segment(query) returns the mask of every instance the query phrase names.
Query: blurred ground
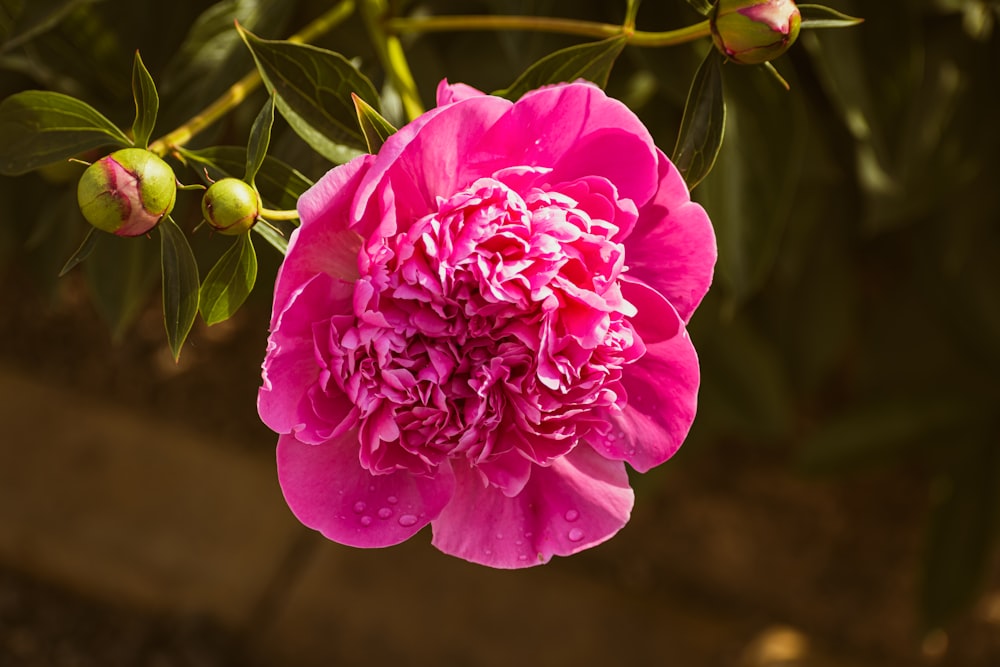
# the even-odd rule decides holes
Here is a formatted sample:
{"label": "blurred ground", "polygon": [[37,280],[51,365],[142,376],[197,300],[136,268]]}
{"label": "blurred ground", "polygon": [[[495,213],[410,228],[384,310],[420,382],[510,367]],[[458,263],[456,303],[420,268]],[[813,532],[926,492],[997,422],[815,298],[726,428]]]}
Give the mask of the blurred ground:
{"label": "blurred ground", "polygon": [[0,324],[0,416],[7,430],[0,447],[0,666],[254,666],[371,665],[650,664],[712,666],[917,667],[927,665],[983,666],[1000,664],[1000,593],[989,596],[948,632],[921,638],[915,611],[926,506],[925,486],[900,467],[833,479],[804,478],[789,471],[782,451],[725,443],[686,449],[661,470],[635,478],[637,502],[632,522],[612,541],[587,553],[522,572],[495,572],[441,555],[430,546],[426,531],[398,548],[366,552],[331,544],[298,525],[285,509],[273,473],[273,436],[255,419],[254,400],[267,313],[259,302],[226,328],[196,330],[179,366],[169,360],[156,310],[144,315],[128,340],[115,345],[70,276],[51,297],[41,297],[18,275],[8,275]]}

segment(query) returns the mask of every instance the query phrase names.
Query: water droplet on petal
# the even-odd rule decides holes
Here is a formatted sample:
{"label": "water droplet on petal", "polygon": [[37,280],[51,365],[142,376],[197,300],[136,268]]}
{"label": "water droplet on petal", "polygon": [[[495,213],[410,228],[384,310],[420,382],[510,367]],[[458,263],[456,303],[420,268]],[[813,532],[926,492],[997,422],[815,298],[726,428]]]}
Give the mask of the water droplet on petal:
{"label": "water droplet on petal", "polygon": [[391,504],[395,504],[398,503],[398,498],[395,496],[388,496],[387,501],[387,502]]}
{"label": "water droplet on petal", "polygon": [[353,508],[354,512],[359,514],[365,511],[366,507],[366,503],[362,501],[359,501],[354,504]]}
{"label": "water droplet on petal", "polygon": [[392,516],[392,510],[387,507],[383,507],[378,510],[378,514],[379,518],[383,519],[387,519]]}
{"label": "water droplet on petal", "polygon": [[527,555],[523,554],[522,554],[518,556],[518,560],[521,561],[527,561],[528,559]]}
{"label": "water droplet on petal", "polygon": [[411,514],[405,514],[399,517],[398,522],[401,526],[406,527],[412,526],[417,523],[418,520],[416,516]]}
{"label": "water droplet on petal", "polygon": [[581,529],[577,528],[572,528],[569,532],[567,536],[570,541],[577,542],[583,539],[584,533]]}
{"label": "water droplet on petal", "polygon": [[373,520],[371,516],[365,515],[360,518],[360,523],[364,526],[370,526]]}
{"label": "water droplet on petal", "polygon": [[502,540],[503,538],[503,534],[501,533],[496,533],[495,538],[498,540]]}
{"label": "water droplet on petal", "polygon": [[369,486],[369,490],[370,492],[374,492],[376,489],[375,485],[373,484]]}
{"label": "water droplet on petal", "polygon": [[567,522],[573,522],[577,520],[580,516],[578,511],[574,509],[570,509],[565,512],[564,517]]}

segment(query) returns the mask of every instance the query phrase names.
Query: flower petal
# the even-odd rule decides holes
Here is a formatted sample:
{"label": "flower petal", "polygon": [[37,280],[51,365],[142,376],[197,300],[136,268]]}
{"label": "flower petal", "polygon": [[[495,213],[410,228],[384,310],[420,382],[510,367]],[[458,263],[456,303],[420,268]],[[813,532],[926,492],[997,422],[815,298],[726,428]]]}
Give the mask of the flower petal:
{"label": "flower petal", "polygon": [[639,206],[649,201],[656,191],[656,155],[653,141],[648,131],[631,110],[617,100],[607,97],[601,89],[589,83],[581,82],[549,86],[527,93],[492,128],[479,147],[482,153],[495,155],[492,171],[515,165],[553,167],[549,180],[553,183],[568,182],[585,177],[602,176],[615,184],[621,197],[633,200]]}
{"label": "flower petal", "polygon": [[[478,145],[482,137],[512,104],[508,101],[494,96],[483,95],[466,97],[446,106],[432,109],[390,136],[380,150],[372,167],[359,185],[353,215],[358,231],[363,235],[370,234],[378,225],[382,225],[384,234],[394,234],[398,225],[386,225],[386,219],[413,221],[437,209],[438,197],[449,196],[468,186],[484,173],[480,166]],[[392,197],[387,197],[387,191],[391,191]]]}
{"label": "flower petal", "polygon": [[401,543],[416,533],[439,513],[451,497],[454,483],[448,466],[442,466],[435,477],[414,476],[404,471],[386,475],[372,475],[361,467],[358,458],[358,436],[356,428],[341,437],[319,445],[305,444],[288,435],[280,436],[277,448],[278,477],[286,500],[292,512],[303,524],[320,532],[327,538],[349,546],[364,547],[382,547]]}
{"label": "flower petal", "polygon": [[288,295],[284,309],[275,308],[266,355],[262,367],[262,385],[258,392],[258,411],[262,421],[277,433],[290,433],[298,430],[315,417],[308,404],[307,393],[319,376],[320,369],[315,360],[312,320],[316,313],[323,313],[328,318],[337,313],[351,312],[351,297],[340,294],[341,284],[324,272],[313,276]]}
{"label": "flower petal", "polygon": [[473,97],[483,96],[485,93],[473,87],[463,83],[451,84],[446,79],[442,79],[437,88],[436,95],[436,102],[439,107]]}
{"label": "flower petal", "polygon": [[658,292],[644,283],[622,276],[620,284],[624,298],[637,308],[637,314],[628,318],[646,345],[673,338],[683,329],[683,322],[671,304]]}
{"label": "flower petal", "polygon": [[670,339],[648,345],[646,354],[627,368],[623,374],[622,383],[627,393],[627,405],[623,410],[607,409],[605,416],[611,424],[611,430],[604,436],[593,434],[589,439],[593,448],[610,459],[626,461],[639,472],[645,472],[669,459],[680,447],[692,424],[697,409],[697,394],[700,377],[697,355],[685,328],[681,328],[677,335]]}
{"label": "flower petal", "polygon": [[627,523],[635,499],[623,464],[602,458],[586,445],[582,445],[547,467],[534,466],[529,481],[517,497],[508,498],[500,490],[484,484],[476,471],[468,468],[456,473],[456,489],[452,500],[432,523],[434,545],[443,552],[480,564],[507,569],[524,568],[548,562],[553,555],[565,556],[590,548],[610,538]]}
{"label": "flower petal", "polygon": [[298,210],[302,224],[292,232],[285,258],[277,274],[274,295],[274,307],[271,330],[275,329],[275,318],[285,307],[290,294],[315,274],[324,273],[339,279],[348,287],[358,276],[358,253],[362,239],[354,232],[349,230],[349,212],[354,192],[361,178],[370,166],[373,156],[365,155],[332,169],[298,199]]}
{"label": "flower petal", "polygon": [[711,284],[717,253],[715,234],[707,214],[699,204],[692,202],[686,185],[676,168],[659,149],[659,187],[652,201],[640,209],[638,222],[629,237],[625,239],[626,257],[630,276],[640,279],[665,296],[687,323]]}

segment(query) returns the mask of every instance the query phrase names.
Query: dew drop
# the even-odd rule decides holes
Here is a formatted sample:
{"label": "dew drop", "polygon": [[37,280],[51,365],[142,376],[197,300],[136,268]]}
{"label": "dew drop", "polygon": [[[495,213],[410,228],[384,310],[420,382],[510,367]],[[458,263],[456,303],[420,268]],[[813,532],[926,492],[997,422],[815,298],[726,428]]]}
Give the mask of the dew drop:
{"label": "dew drop", "polygon": [[523,534],[526,539],[530,539],[532,537],[533,533],[531,531],[527,531]]}
{"label": "dew drop", "polygon": [[416,516],[411,514],[405,514],[399,517],[398,522],[401,526],[406,527],[412,526],[417,523],[418,520]]}
{"label": "dew drop", "polygon": [[373,520],[371,516],[365,515],[360,518],[360,523],[364,526],[370,526]]}
{"label": "dew drop", "polygon": [[523,554],[522,554],[518,556],[518,560],[521,561],[527,561],[528,559],[527,555]]}
{"label": "dew drop", "polygon": [[578,511],[574,509],[570,509],[565,512],[564,517],[567,522],[573,522],[577,520],[580,516]]}
{"label": "dew drop", "polygon": [[359,501],[354,504],[353,508],[354,512],[359,514],[365,511],[366,507],[367,507],[366,503],[362,501]]}
{"label": "dew drop", "polygon": [[577,528],[572,528],[569,532],[567,536],[570,541],[577,542],[583,539],[584,533],[581,529]]}
{"label": "dew drop", "polygon": [[498,532],[495,536],[495,539],[500,540],[504,539],[503,538],[503,534]]}
{"label": "dew drop", "polygon": [[515,541],[515,545],[518,546],[522,546],[523,544],[523,540],[519,540],[521,539]]}
{"label": "dew drop", "polygon": [[369,486],[369,490],[370,492],[374,492],[376,489],[375,485],[373,484]]}
{"label": "dew drop", "polygon": [[485,555],[488,556],[492,555],[492,550],[488,548],[484,550]]}
{"label": "dew drop", "polygon": [[399,499],[395,496],[388,496],[387,501],[388,503],[393,504],[397,504]]}
{"label": "dew drop", "polygon": [[378,510],[378,514],[379,518],[383,519],[387,519],[391,517],[393,512],[389,507],[383,507]]}

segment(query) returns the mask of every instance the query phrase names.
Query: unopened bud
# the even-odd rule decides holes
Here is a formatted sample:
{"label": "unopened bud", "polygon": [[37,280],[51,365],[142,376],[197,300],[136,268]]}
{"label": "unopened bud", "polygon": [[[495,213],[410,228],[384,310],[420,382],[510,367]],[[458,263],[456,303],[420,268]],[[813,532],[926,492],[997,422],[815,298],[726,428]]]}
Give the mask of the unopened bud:
{"label": "unopened bud", "polygon": [[730,60],[743,64],[758,64],[770,61],[783,54],[797,39],[801,25],[800,11],[792,0],[719,0],[710,20],[713,40],[717,48]]}
{"label": "unopened bud", "polygon": [[146,233],[173,209],[176,197],[176,179],[171,167],[153,153],[142,149],[126,148],[115,152],[90,165],[85,171],[78,184],[78,204],[86,220],[99,229],[121,236],[138,236]]}
{"label": "unopened bud", "polygon": [[256,223],[262,207],[260,196],[252,186],[238,178],[224,178],[212,184],[205,193],[202,200],[202,212],[209,225],[220,233],[234,236],[247,232]]}

